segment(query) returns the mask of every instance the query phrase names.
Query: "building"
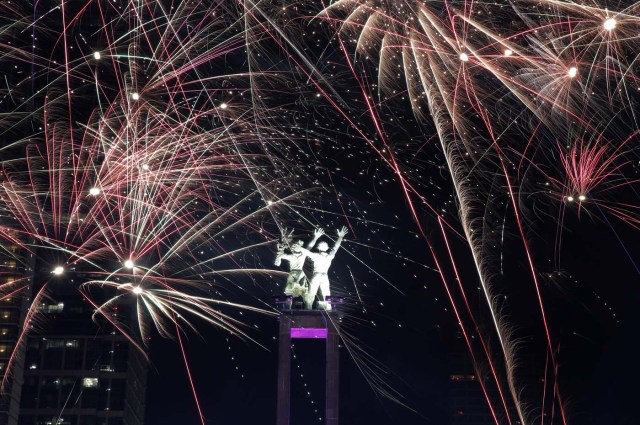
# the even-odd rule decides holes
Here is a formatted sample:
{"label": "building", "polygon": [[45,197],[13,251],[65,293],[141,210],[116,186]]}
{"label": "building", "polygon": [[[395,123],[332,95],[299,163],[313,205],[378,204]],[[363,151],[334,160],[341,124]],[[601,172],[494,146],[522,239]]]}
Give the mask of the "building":
{"label": "building", "polygon": [[[18,425],[141,425],[144,419],[147,371],[147,362],[143,354],[106,320],[95,323],[92,319],[94,308],[78,290],[78,280],[89,278],[84,273],[71,270],[67,281],[59,281],[50,292],[50,296],[38,306],[42,322],[31,332],[27,341],[24,365],[24,383],[22,387]],[[119,309],[115,307],[110,313],[113,320],[124,320]],[[40,269],[34,278],[38,287],[38,277],[50,272]]]}
{"label": "building", "polygon": [[[37,312],[36,319],[25,327],[25,319],[30,308],[34,288],[38,289],[44,280],[50,278],[50,270],[39,270],[34,255],[15,245],[4,243],[0,252],[0,278],[3,290],[0,296],[0,367],[4,380],[3,391],[0,395],[0,425],[141,425],[144,421],[147,371],[148,365],[144,355],[106,321],[97,324],[92,320],[93,308],[78,291],[77,282],[60,280],[49,286],[48,296],[38,305],[31,307]],[[111,313],[114,319],[127,320],[120,316],[120,309],[114,309]],[[88,279],[83,273],[71,272],[75,279]],[[22,336],[24,328],[29,331]]]}
{"label": "building", "polygon": [[[24,251],[16,244],[4,244],[0,253],[0,283],[4,289],[0,294],[0,370],[3,381],[0,396],[0,425],[17,424],[20,405],[20,398],[23,382],[25,344],[18,345],[23,327],[30,299],[34,258],[32,254]],[[10,373],[6,372],[10,369]]]}

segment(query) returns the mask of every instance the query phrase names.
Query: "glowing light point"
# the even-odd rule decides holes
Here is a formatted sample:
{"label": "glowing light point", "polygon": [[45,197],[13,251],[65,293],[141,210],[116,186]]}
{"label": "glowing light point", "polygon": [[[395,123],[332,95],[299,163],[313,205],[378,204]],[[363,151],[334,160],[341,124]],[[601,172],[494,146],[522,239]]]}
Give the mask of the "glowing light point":
{"label": "glowing light point", "polygon": [[467,62],[469,59],[469,55],[463,52],[459,55],[459,59],[463,62]]}
{"label": "glowing light point", "polygon": [[100,189],[96,187],[92,187],[91,189],[90,187],[89,194],[92,196],[96,196],[100,195],[101,191]]}
{"label": "glowing light point", "polygon": [[616,26],[617,23],[615,19],[613,18],[609,18],[605,20],[603,24],[604,29],[608,31],[612,31]]}
{"label": "glowing light point", "polygon": [[135,267],[134,262],[130,259],[129,259],[125,261],[124,264],[126,268],[133,269]]}
{"label": "glowing light point", "polygon": [[573,196],[569,196],[566,198],[568,202],[572,202],[574,201],[574,197]]}
{"label": "glowing light point", "polygon": [[221,103],[219,106],[220,109],[226,109],[228,108],[228,104],[226,103]]}
{"label": "glowing light point", "polygon": [[143,290],[143,289],[138,286],[134,286],[136,287],[133,287],[132,292],[137,295],[138,295],[142,294]]}
{"label": "glowing light point", "polygon": [[572,78],[576,77],[577,73],[577,68],[575,67],[570,67],[567,72],[567,75],[571,78]]}
{"label": "glowing light point", "polygon": [[135,93],[132,93],[131,98],[134,100],[139,100],[140,97],[138,93],[137,92],[133,92]]}
{"label": "glowing light point", "polygon": [[267,203],[268,205],[272,205],[273,203],[273,201],[272,200],[268,200]]}
{"label": "glowing light point", "polygon": [[93,55],[95,60],[100,60],[101,58],[101,53],[99,52],[94,52],[94,54]]}
{"label": "glowing light point", "polygon": [[149,170],[149,165],[147,164],[143,164],[142,167],[143,170]]}
{"label": "glowing light point", "polygon": [[579,195],[578,197],[579,201],[584,201],[586,200],[586,196],[584,195]]}
{"label": "glowing light point", "polygon": [[61,266],[57,266],[53,269],[52,273],[57,276],[62,275],[64,271],[64,268]]}
{"label": "glowing light point", "polygon": [[513,54],[513,50],[507,48],[507,49],[504,50],[504,56],[508,56],[507,57],[512,55]]}

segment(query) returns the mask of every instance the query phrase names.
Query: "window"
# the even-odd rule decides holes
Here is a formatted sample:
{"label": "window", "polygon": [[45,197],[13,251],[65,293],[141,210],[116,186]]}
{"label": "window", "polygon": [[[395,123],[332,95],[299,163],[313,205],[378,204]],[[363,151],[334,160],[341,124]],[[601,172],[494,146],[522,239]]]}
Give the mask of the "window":
{"label": "window", "polygon": [[62,339],[47,339],[45,343],[45,349],[59,349],[64,347],[66,342]]}
{"label": "window", "polygon": [[83,387],[88,388],[94,388],[98,387],[98,378],[93,378],[85,377],[84,379],[83,377],[82,383]]}
{"label": "window", "polygon": [[42,312],[47,313],[59,313],[63,311],[64,309],[64,303],[60,302],[61,303],[53,304],[41,304],[40,309]]}
{"label": "window", "polygon": [[8,268],[15,268],[17,264],[15,260],[8,260],[4,261],[4,266],[6,266]]}
{"label": "window", "polygon": [[75,339],[71,340],[66,340],[65,345],[68,348],[78,348],[79,346],[79,341]]}
{"label": "window", "polygon": [[4,357],[5,356],[9,355],[11,352],[11,345],[7,344],[0,344],[0,356]]}

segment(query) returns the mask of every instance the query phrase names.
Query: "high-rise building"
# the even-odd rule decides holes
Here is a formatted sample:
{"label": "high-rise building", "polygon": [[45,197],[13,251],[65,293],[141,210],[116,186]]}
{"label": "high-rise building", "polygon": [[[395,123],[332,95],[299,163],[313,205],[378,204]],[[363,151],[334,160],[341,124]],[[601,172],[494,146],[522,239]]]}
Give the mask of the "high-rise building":
{"label": "high-rise building", "polygon": [[[18,419],[20,403],[20,398],[23,381],[24,359],[24,344],[19,344],[21,333],[23,329],[30,298],[34,257],[16,244],[5,243],[0,251],[0,284],[4,290],[0,294],[0,374],[2,378],[0,397],[0,425],[16,424]],[[10,232],[5,227],[4,232]]]}
{"label": "high-rise building", "polygon": [[[143,423],[146,391],[147,362],[143,354],[106,320],[95,323],[92,319],[94,308],[78,290],[78,283],[91,277],[71,269],[69,276],[50,281],[48,296],[30,309],[36,312],[35,320],[25,323],[35,288],[37,292],[45,279],[51,279],[50,270],[38,270],[34,255],[16,245],[3,244],[0,254],[0,281],[4,290],[0,295],[0,369],[3,379],[3,390],[0,396],[0,425],[138,425]],[[111,320],[122,322],[127,320],[118,307],[109,312]]]}
{"label": "high-rise building", "polygon": [[[448,393],[450,421],[450,425],[483,425],[495,422],[492,417],[487,398],[484,394],[477,374],[473,367],[467,347],[460,332],[454,332],[457,338],[448,342],[450,352],[448,356],[449,384]],[[494,401],[494,392],[489,385],[490,399]]]}
{"label": "high-rise building", "polygon": [[[109,321],[96,318],[97,323],[92,320],[94,306],[86,300],[78,290],[78,283],[91,277],[72,269],[67,276],[51,281],[49,295],[37,306],[42,321],[32,331],[27,341],[24,365],[24,382],[22,390],[18,425],[138,425],[143,423],[146,391],[147,363],[143,355]],[[108,311],[111,320],[122,323],[126,315],[121,316],[120,306]],[[39,285],[38,277],[50,272],[39,269],[35,275],[35,288]]]}

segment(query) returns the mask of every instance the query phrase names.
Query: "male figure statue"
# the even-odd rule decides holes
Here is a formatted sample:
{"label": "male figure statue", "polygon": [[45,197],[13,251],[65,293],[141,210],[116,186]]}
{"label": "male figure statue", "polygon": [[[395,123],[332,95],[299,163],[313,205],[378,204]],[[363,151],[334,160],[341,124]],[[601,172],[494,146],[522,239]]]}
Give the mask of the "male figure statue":
{"label": "male figure statue", "polygon": [[[278,243],[276,257],[274,263],[276,266],[280,266],[282,260],[288,261],[290,271],[288,275],[284,291],[285,295],[296,297],[305,295],[307,291],[305,283],[306,277],[303,271],[303,266],[308,255],[303,250],[303,240],[297,240],[291,244],[292,234],[287,234],[285,230],[281,243]],[[324,234],[324,230],[319,228],[314,231],[314,237],[306,246],[311,249],[315,244],[320,236]],[[289,245],[291,253],[286,255],[284,252],[286,245]],[[289,303],[288,308],[292,307]]]}
{"label": "male figure statue", "polygon": [[320,288],[322,295],[322,301],[318,304],[327,310],[331,310],[331,305],[326,303],[325,298],[330,295],[330,289],[328,275],[328,271],[332,261],[336,253],[339,248],[344,237],[348,232],[347,227],[343,227],[337,231],[338,238],[330,251],[327,242],[321,241],[318,245],[318,253],[313,252],[301,247],[302,252],[308,256],[313,262],[313,274],[310,283],[310,288],[305,300],[305,305],[307,309],[311,309],[318,290]]}

